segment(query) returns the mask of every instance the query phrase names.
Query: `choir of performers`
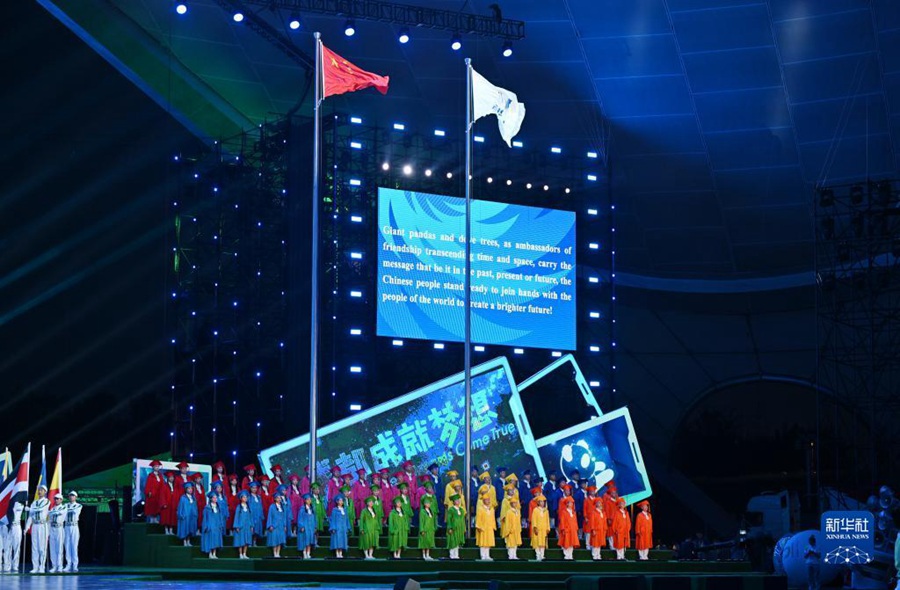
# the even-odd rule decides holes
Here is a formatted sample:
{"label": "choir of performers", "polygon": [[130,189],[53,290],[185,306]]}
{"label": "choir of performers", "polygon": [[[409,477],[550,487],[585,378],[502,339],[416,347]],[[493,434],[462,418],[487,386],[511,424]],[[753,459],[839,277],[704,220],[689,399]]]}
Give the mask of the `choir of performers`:
{"label": "choir of performers", "polygon": [[317,516],[313,504],[313,496],[309,493],[305,493],[302,497],[303,503],[298,513],[296,525],[298,549],[302,551],[303,559],[310,559],[312,549],[316,545],[317,533]]}
{"label": "choir of performers", "polygon": [[183,541],[184,546],[192,546],[191,541],[191,537],[197,533],[198,512],[197,503],[194,497],[194,485],[190,482],[183,483],[183,493],[180,498],[177,510],[177,537]]}
{"label": "choir of performers", "polygon": [[[207,504],[203,509],[201,530],[201,551],[208,554],[210,559],[217,559],[217,550],[222,547],[226,520],[226,516],[220,504],[220,495],[214,491],[210,491],[207,496]],[[220,479],[217,483],[221,483]]]}
{"label": "choir of performers", "polygon": [[238,493],[238,503],[234,511],[232,532],[233,536],[233,546],[239,549],[239,559],[248,559],[247,552],[248,547],[253,544],[254,534],[254,521],[252,511],[249,503],[250,493],[246,490],[240,490]]}
{"label": "choir of performers", "polygon": [[535,497],[536,504],[531,514],[530,521],[530,528],[531,546],[534,550],[536,555],[536,561],[543,561],[548,542],[548,538],[550,530],[550,520],[549,511],[547,507],[546,497],[539,492]]}
{"label": "choir of performers", "polygon": [[273,495],[272,503],[269,508],[266,523],[266,531],[267,545],[273,549],[273,558],[280,558],[281,549],[286,542],[287,533],[289,526],[289,513],[283,503],[284,496],[280,491],[276,491]]}
{"label": "choir of performers", "polygon": [[652,547],[653,524],[651,515],[649,511],[650,507],[648,502],[645,500],[636,504],[640,511],[635,518],[635,547],[638,552],[638,560],[649,560],[649,551]]}
{"label": "choir of performers", "polygon": [[[465,543],[467,521],[470,517],[481,560],[491,561],[490,549],[495,547],[497,534],[503,539],[509,560],[516,560],[524,540],[534,551],[536,561],[543,561],[552,535],[566,560],[572,560],[582,538],[594,561],[601,561],[601,551],[606,545],[615,550],[617,560],[624,560],[633,537],[639,560],[648,560],[653,543],[653,524],[648,501],[638,503],[634,518],[611,480],[601,492],[574,471],[568,480],[551,470],[546,482],[527,469],[520,479],[504,467],[471,474],[474,511],[467,510],[458,473],[451,470],[442,475],[437,464],[430,465],[426,473],[417,477],[413,462],[403,462],[399,472],[356,470],[356,478],[335,466],[325,486],[274,465],[271,478],[263,472],[257,478],[255,465],[247,465],[241,486],[237,474],[227,475],[222,461],[215,464],[209,494],[204,494],[202,474],[187,474],[188,463],[178,463],[179,471],[160,472],[161,464],[154,460],[144,488],[146,520],[160,523],[168,534],[176,534],[185,546],[191,546],[193,536],[200,534],[201,550],[216,560],[225,534],[232,534],[239,558],[248,559],[248,547],[266,543],[277,559],[290,538],[296,535],[298,548],[309,560],[321,534],[330,533],[330,549],[339,560],[346,557],[350,539],[358,525],[359,547],[366,559],[373,559],[382,532],[386,532],[392,557],[399,560],[411,534],[415,534],[422,559],[431,562],[437,530],[444,527],[450,559],[459,559],[459,550]],[[63,571],[67,508],[59,495],[52,504],[43,496],[29,508],[26,532],[32,533],[34,573],[46,569],[46,535],[50,536],[50,572]],[[9,542],[4,542],[0,567],[8,567]],[[15,533],[11,527],[3,536],[4,541]]]}
{"label": "choir of performers", "polygon": [[147,522],[152,523],[159,523],[161,519],[160,495],[166,481],[165,477],[160,471],[162,464],[159,460],[154,460],[150,462],[151,471],[146,480],[143,493],[145,504],[144,511]]}
{"label": "choir of performers", "polygon": [[490,492],[481,493],[477,502],[475,526],[476,532],[476,544],[480,549],[480,561],[492,561],[490,554],[490,549],[495,546],[495,531],[497,527],[494,510],[496,502],[496,496]]}
{"label": "choir of performers", "polygon": [[[437,505],[436,499],[433,495],[427,494],[420,497],[418,522],[419,532],[418,546],[422,553],[422,558],[427,561],[433,560],[430,554],[431,549],[435,548],[435,535],[438,519],[438,515],[433,507]],[[431,481],[430,479],[424,483],[430,487]]]}
{"label": "choir of performers", "polygon": [[342,489],[348,493],[341,493],[334,500],[334,505],[329,518],[329,529],[331,537],[330,545],[330,549],[335,551],[335,557],[342,560],[344,552],[348,549],[348,538],[349,534],[352,529],[352,507],[348,507],[345,502],[349,494],[350,488],[345,485]]}
{"label": "choir of performers", "polygon": [[[363,551],[365,559],[370,560],[374,559],[374,550],[379,548],[379,540],[382,530],[383,513],[379,513],[375,508],[376,497],[373,495],[365,499],[365,507],[361,514],[359,522],[359,549]],[[376,485],[371,487],[375,489]]]}

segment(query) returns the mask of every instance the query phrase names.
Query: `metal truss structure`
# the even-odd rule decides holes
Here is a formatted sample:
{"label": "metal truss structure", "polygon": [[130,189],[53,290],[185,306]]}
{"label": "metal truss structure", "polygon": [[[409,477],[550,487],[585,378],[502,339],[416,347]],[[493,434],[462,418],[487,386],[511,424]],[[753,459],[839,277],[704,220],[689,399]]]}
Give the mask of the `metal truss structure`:
{"label": "metal truss structure", "polygon": [[887,471],[892,462],[885,460],[900,441],[900,397],[897,392],[900,385],[900,195],[896,181],[882,181],[823,187],[817,191],[815,207],[816,235],[816,301],[819,341],[818,382],[823,389],[831,392],[839,402],[834,405],[834,426],[844,439],[835,441],[834,458],[822,457],[823,466],[830,464],[836,484],[842,481],[863,489],[897,476]]}

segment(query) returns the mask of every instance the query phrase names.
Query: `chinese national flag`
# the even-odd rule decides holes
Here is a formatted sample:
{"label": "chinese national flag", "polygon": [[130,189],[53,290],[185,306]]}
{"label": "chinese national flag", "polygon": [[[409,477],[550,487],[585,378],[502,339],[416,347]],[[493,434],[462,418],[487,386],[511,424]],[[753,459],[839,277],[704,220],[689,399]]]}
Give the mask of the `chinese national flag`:
{"label": "chinese national flag", "polygon": [[323,97],[351,92],[374,86],[382,95],[387,93],[389,81],[389,76],[383,76],[362,70],[347,60],[322,45],[323,67],[323,82],[324,86]]}

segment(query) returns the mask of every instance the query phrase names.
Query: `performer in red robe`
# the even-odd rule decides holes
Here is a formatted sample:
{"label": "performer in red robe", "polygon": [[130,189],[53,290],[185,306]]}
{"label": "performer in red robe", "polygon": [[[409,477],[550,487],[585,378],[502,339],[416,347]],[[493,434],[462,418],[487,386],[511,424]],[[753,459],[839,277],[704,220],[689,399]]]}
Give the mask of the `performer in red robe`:
{"label": "performer in red robe", "polygon": [[227,477],[225,465],[221,460],[216,462],[212,466],[212,470],[211,483],[220,482],[222,483],[223,487],[227,484]]}
{"label": "performer in red robe", "polygon": [[380,477],[381,495],[381,500],[383,505],[386,509],[385,512],[388,513],[392,505],[393,498],[394,496],[390,479],[390,471],[386,468],[382,468],[379,472]]}
{"label": "performer in red robe", "polygon": [[197,530],[202,530],[202,523],[203,511],[207,503],[206,491],[203,487],[203,476],[199,473],[195,473],[192,477],[192,481],[194,485],[194,493],[196,498],[198,513],[198,525]]}
{"label": "performer in red robe", "polygon": [[249,464],[243,467],[244,472],[247,474],[243,477],[241,485],[242,489],[249,491],[249,485],[251,482],[256,480],[256,466],[252,464]]}
{"label": "performer in red robe", "polygon": [[415,472],[415,464],[411,461],[407,460],[401,464],[402,474],[400,479],[408,484],[408,491],[413,509],[418,511],[418,481]]}
{"label": "performer in red robe", "polygon": [[160,471],[162,463],[157,460],[153,460],[150,464],[152,471],[148,475],[144,487],[143,493],[145,505],[144,512],[146,519],[148,523],[160,523],[160,510],[159,497],[160,489],[165,483],[165,478]]}
{"label": "performer in red robe", "polygon": [[238,474],[230,474],[228,477],[228,483],[225,487],[224,491],[229,510],[229,515],[226,524],[226,530],[230,531],[233,527],[234,516],[237,508],[240,503],[239,495],[242,490],[239,484]]}
{"label": "performer in red robe", "polygon": [[177,525],[177,504],[173,501],[174,495],[174,483],[177,472],[170,470],[165,473],[166,479],[158,491],[159,496],[160,522],[165,529],[166,534],[174,534],[174,529]]}
{"label": "performer in red robe", "polygon": [[175,504],[176,510],[181,498],[184,494],[184,484],[188,483],[191,481],[188,474],[189,463],[182,461],[175,466],[180,470],[175,477],[174,485],[173,502]]}
{"label": "performer in red robe", "polygon": [[[558,508],[557,524],[559,545],[563,550],[564,560],[573,560],[573,549],[579,547],[577,513],[576,515],[574,498],[570,495],[566,495],[560,501]],[[568,484],[564,484],[563,488],[568,487]]]}
{"label": "performer in red robe", "polygon": [[627,510],[624,498],[618,498],[617,503],[617,507],[613,515],[611,531],[613,542],[617,560],[625,560],[625,549],[631,546],[630,538],[630,534],[632,526],[630,515]]}
{"label": "performer in red robe", "polygon": [[352,496],[357,519],[361,516],[361,511],[365,506],[365,500],[371,493],[369,489],[370,484],[368,483],[366,475],[366,470],[361,468],[357,470],[357,478],[351,487],[352,491]]}
{"label": "performer in red robe", "polygon": [[264,515],[268,515],[269,508],[274,502],[273,496],[269,491],[270,477],[265,474],[259,475],[258,481],[260,485],[259,493],[262,504],[263,512]]}
{"label": "performer in red robe", "polygon": [[304,475],[300,481],[300,489],[302,494],[305,495],[310,493],[310,486],[309,469],[308,465],[304,467]]}
{"label": "performer in red robe", "polygon": [[283,470],[280,464],[277,464],[272,467],[272,471],[273,475],[270,481],[269,486],[269,492],[270,496],[274,496],[274,494],[277,488],[285,483],[282,474]]}
{"label": "performer in red robe", "polygon": [[334,498],[338,497],[341,494],[340,489],[343,485],[343,481],[341,477],[341,468],[336,465],[331,468],[331,477],[327,482],[325,499],[326,507],[326,514],[330,516],[334,503]]}
{"label": "performer in red robe", "polygon": [[650,504],[645,500],[638,503],[637,507],[641,510],[635,518],[635,547],[638,552],[638,560],[649,560],[649,551],[652,547],[653,525],[652,517],[650,513]]}

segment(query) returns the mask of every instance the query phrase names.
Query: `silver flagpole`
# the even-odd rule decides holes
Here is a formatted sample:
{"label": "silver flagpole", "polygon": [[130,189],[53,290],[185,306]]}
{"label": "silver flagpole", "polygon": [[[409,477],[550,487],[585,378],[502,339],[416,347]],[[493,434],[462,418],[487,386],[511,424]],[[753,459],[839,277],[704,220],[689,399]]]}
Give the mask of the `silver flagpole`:
{"label": "silver flagpole", "polygon": [[311,340],[310,359],[310,417],[309,440],[309,471],[310,483],[317,480],[317,410],[318,394],[317,390],[318,314],[318,273],[319,205],[320,159],[321,105],[324,93],[322,74],[322,46],[320,33],[315,31],[316,53],[314,107],[314,131],[312,205],[311,296],[310,336]]}
{"label": "silver flagpole", "polygon": [[[472,76],[471,59],[466,57],[466,128],[465,169],[465,239],[464,290],[464,327],[465,417],[465,442],[464,477],[471,478],[472,460],[471,454],[472,436],[472,402],[471,379],[471,318],[470,314],[471,294],[471,186],[472,149],[471,132],[473,124],[472,117]],[[471,496],[471,480],[465,480],[464,490],[469,513],[466,518],[468,535],[471,536],[471,519],[475,512],[474,500]]]}

